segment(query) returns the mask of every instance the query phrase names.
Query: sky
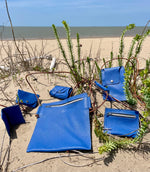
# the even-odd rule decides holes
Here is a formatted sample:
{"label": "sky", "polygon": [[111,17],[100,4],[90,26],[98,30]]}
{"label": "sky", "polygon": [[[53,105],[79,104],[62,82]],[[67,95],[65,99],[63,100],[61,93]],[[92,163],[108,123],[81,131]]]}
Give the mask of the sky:
{"label": "sky", "polygon": [[[51,26],[53,23],[57,26],[62,26],[62,21],[64,20],[71,26],[125,26],[129,24],[133,23],[137,26],[144,26],[150,18],[150,0],[7,0],[10,14],[12,20],[13,26]],[[7,16],[5,4],[5,0],[0,0],[0,25],[10,26],[9,21]]]}

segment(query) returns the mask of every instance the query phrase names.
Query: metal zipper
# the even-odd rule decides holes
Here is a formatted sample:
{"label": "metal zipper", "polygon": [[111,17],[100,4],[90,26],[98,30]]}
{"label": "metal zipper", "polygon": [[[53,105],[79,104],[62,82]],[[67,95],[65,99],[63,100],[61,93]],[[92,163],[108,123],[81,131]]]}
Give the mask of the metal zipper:
{"label": "metal zipper", "polygon": [[55,107],[60,107],[74,103],[80,101],[84,99],[82,98],[78,98],[80,99],[73,100],[69,102],[57,105],[49,105],[45,106],[46,108]]}
{"label": "metal zipper", "polygon": [[123,114],[117,113],[107,113],[107,116],[114,116],[121,117],[132,118],[136,118],[136,116],[134,115]]}

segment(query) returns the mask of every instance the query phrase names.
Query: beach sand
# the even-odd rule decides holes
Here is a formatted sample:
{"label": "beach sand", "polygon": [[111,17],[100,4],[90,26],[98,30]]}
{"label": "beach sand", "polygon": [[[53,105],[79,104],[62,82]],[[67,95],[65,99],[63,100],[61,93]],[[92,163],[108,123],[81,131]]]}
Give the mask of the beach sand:
{"label": "beach sand", "polygon": [[[84,154],[85,156],[100,159],[94,162],[94,159],[87,159],[86,157],[80,156],[70,157],[76,153],[63,152],[59,153],[40,153],[36,152],[27,153],[26,150],[30,140],[36,124],[37,118],[36,120],[35,114],[38,107],[37,107],[28,114],[25,114],[24,116],[26,123],[21,125],[16,128],[16,136],[12,140],[9,159],[8,170],[9,172],[14,171],[21,167],[26,166],[26,168],[17,171],[30,172],[50,172],[48,171],[57,172],[61,171],[70,172],[90,172],[88,171],[97,172],[101,171],[106,172],[146,172],[150,171],[150,145],[148,144],[143,145],[141,150],[131,149],[120,150],[113,153],[109,155],[107,154],[100,155],[98,152],[98,148],[100,144],[94,133],[94,124],[91,125],[92,145],[92,151],[88,151]],[[109,61],[110,57],[110,52],[113,51],[115,58],[118,55],[120,42],[120,38],[89,38],[85,39],[80,39],[81,49],[81,57],[84,58],[89,57],[94,59],[96,58],[99,65],[101,67],[103,63],[103,58]],[[53,88],[56,85],[70,86],[74,86],[70,79],[62,77],[57,77],[54,75],[38,74],[33,76],[36,77],[36,80],[32,77],[29,79],[32,85],[35,90],[40,96],[42,103],[47,102],[51,102],[58,101],[58,99],[55,99],[49,96],[49,90]],[[56,58],[56,62],[60,62],[57,66],[56,71],[67,71],[69,69],[59,61],[63,59],[56,40],[26,40],[34,48],[34,52],[39,52],[33,55],[37,56],[40,54],[42,55],[44,48],[44,53]],[[33,92],[25,80],[25,75],[29,72],[24,72],[16,76],[17,81],[11,77],[8,78],[9,83],[6,87],[5,92],[5,97],[2,93],[0,97],[2,105],[9,106],[16,103],[15,102],[17,90],[20,89],[17,80],[21,86],[23,90]],[[145,60],[150,58],[150,37],[147,37],[143,43],[142,50],[138,57],[139,63],[139,68],[142,69],[145,67]],[[5,127],[2,120],[0,120],[0,140],[3,145],[3,149],[1,153],[1,163],[3,159],[6,151],[9,144],[9,138],[7,133],[5,133]],[[124,51],[124,57],[127,57],[130,46],[132,41],[132,37],[128,37],[124,39],[125,46]],[[77,43],[75,39],[73,39],[72,42],[74,46],[74,54],[77,58]],[[108,101],[99,110],[99,112],[104,113],[105,107],[111,107]],[[144,142],[150,142],[150,132],[144,137]],[[62,44],[67,52],[67,45],[66,40],[62,39]],[[7,57],[6,53],[1,49],[1,59]],[[13,43],[10,41],[9,43],[13,52],[11,53],[15,55],[14,47]],[[99,104],[102,100],[102,97],[99,93],[98,102]],[[7,162],[7,155],[5,160],[3,167],[4,169]],[[34,166],[32,163],[43,161],[35,165]],[[12,101],[6,101],[6,97]],[[33,165],[27,167],[28,164],[32,164]],[[5,47],[7,45],[4,41]],[[1,83],[1,87],[4,85]],[[118,63],[113,63],[116,65]],[[4,143],[2,142],[4,138]],[[67,157],[60,157],[65,156]],[[64,163],[67,162],[68,164]],[[87,166],[85,165],[90,164]]]}

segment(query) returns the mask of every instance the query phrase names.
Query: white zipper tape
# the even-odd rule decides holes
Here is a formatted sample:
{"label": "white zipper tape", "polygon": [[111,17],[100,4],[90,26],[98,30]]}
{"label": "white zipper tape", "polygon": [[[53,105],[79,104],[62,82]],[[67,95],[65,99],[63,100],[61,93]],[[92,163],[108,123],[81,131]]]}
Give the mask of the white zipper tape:
{"label": "white zipper tape", "polygon": [[79,101],[83,100],[83,98],[78,98],[80,99],[76,99],[69,102],[63,103],[65,104],[53,105],[48,105],[44,107],[48,108],[55,107],[60,107],[68,105]]}
{"label": "white zipper tape", "polygon": [[107,116],[114,116],[121,117],[132,118],[136,118],[136,116],[134,115],[127,114],[113,113],[107,113]]}

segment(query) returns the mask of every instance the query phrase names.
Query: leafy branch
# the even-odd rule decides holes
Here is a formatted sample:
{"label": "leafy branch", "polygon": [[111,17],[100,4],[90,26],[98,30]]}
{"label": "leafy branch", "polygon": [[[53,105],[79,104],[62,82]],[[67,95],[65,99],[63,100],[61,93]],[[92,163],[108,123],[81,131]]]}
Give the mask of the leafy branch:
{"label": "leafy branch", "polygon": [[122,66],[122,59],[119,59],[123,57],[124,43],[124,36],[127,31],[130,30],[134,29],[135,25],[136,24],[128,24],[130,25],[126,26],[125,30],[123,31],[121,36],[120,45],[118,59],[119,66]]}
{"label": "leafy branch", "polygon": [[60,40],[59,37],[57,30],[54,24],[52,26],[54,33],[58,43],[60,49],[65,61],[67,65],[70,70],[70,72],[75,80],[76,83],[80,82],[81,78],[77,70],[77,68],[75,64],[75,60],[73,55],[73,51],[70,35],[70,29],[66,22],[64,21],[62,22],[64,26],[66,31],[67,37],[68,46],[71,58],[71,60],[72,64],[70,64],[67,58],[67,56]]}

